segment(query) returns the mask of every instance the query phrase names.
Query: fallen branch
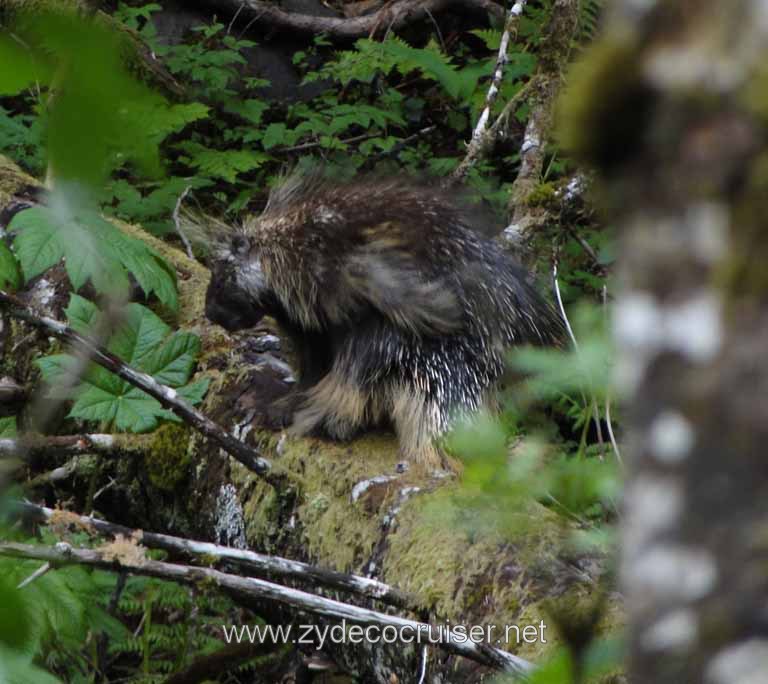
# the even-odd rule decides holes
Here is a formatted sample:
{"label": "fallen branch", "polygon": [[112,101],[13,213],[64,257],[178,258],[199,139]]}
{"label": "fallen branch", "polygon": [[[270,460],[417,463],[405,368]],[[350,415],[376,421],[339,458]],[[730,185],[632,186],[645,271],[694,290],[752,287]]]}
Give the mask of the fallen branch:
{"label": "fallen branch", "polygon": [[346,18],[316,16],[286,11],[275,4],[254,0],[216,0],[208,3],[234,14],[244,6],[252,23],[268,25],[273,28],[314,35],[323,34],[332,39],[353,39],[371,36],[380,26],[386,26],[390,30],[397,30],[416,21],[429,18],[431,14],[455,8],[483,11],[497,18],[503,17],[503,8],[490,0],[401,0],[387,4],[375,14]]}
{"label": "fallen branch", "polygon": [[503,71],[508,59],[508,49],[510,38],[525,7],[527,0],[517,0],[509,10],[500,43],[497,59],[489,88],[486,95],[485,105],[474,130],[464,159],[453,173],[451,178],[452,182],[460,182],[465,178],[470,169],[484,153],[491,143],[496,132],[489,129],[489,122],[492,108],[499,94],[503,75]]}
{"label": "fallen branch", "polygon": [[175,390],[159,383],[150,375],[133,369],[109,351],[59,321],[34,314],[25,303],[16,297],[0,290],[0,305],[4,305],[8,314],[65,341],[80,353],[87,354],[91,360],[159,401],[165,407],[201,433],[215,442],[238,461],[276,487],[285,485],[286,479],[285,475],[272,473],[272,463],[260,456],[258,452],[234,437],[178,396]]}
{"label": "fallen branch", "polygon": [[84,528],[91,528],[102,534],[115,536],[119,534],[126,538],[140,538],[143,545],[151,548],[163,550],[186,557],[213,556],[236,564],[246,570],[260,576],[266,575],[312,583],[325,588],[344,591],[359,596],[380,601],[387,604],[415,612],[420,610],[415,599],[389,585],[369,578],[327,570],[305,563],[284,558],[262,554],[251,551],[157,533],[136,530],[100,519],[57,510],[25,502],[17,502],[13,505],[24,517],[40,523],[71,521]]}
{"label": "fallen branch", "polygon": [[258,579],[238,576],[211,569],[145,559],[107,559],[97,550],[73,547],[63,542],[51,547],[5,542],[0,544],[0,555],[17,558],[38,560],[60,566],[79,564],[106,570],[125,570],[134,574],[193,585],[202,582],[215,585],[227,591],[231,596],[245,600],[272,600],[317,615],[358,625],[393,628],[414,641],[420,637],[422,643],[431,643],[449,653],[462,656],[486,666],[505,671],[519,677],[524,677],[533,670],[533,664],[508,652],[463,638],[444,628],[347,604]]}
{"label": "fallen branch", "polygon": [[109,434],[87,434],[50,436],[27,433],[18,438],[6,438],[0,439],[0,455],[22,455],[58,454],[71,455],[91,453],[113,453],[117,450],[131,450],[130,441],[122,439],[118,436]]}

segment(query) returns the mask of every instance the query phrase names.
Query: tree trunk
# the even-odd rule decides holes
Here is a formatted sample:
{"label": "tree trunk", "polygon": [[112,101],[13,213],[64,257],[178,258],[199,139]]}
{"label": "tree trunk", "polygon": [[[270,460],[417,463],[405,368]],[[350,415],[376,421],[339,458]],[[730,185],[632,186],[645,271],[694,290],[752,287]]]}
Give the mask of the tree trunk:
{"label": "tree trunk", "polygon": [[605,36],[572,77],[573,90],[564,107],[565,134],[571,147],[599,166],[606,184],[607,199],[621,225],[621,293],[616,305],[615,326],[620,352],[619,375],[632,407],[633,448],[623,524],[622,584],[626,592],[631,626],[631,677],[638,682],[719,684],[768,680],[766,513],[768,502],[768,363],[768,280],[765,273],[768,260],[768,176],[766,172],[768,22],[764,3],[748,0],[650,3],[618,2]]}

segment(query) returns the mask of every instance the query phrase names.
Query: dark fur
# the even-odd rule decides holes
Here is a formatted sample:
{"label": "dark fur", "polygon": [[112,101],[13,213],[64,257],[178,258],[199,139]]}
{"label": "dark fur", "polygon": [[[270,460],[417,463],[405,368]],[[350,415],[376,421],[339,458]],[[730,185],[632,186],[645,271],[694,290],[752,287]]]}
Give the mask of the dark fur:
{"label": "dark fur", "polygon": [[207,296],[206,313],[210,319],[233,331],[254,325],[265,315],[272,315],[294,339],[300,352],[300,393],[293,422],[295,432],[304,434],[320,429],[335,438],[347,438],[364,427],[387,421],[395,427],[405,456],[431,465],[440,462],[433,440],[446,431],[454,417],[474,412],[489,400],[503,372],[506,349],[516,344],[557,345],[562,339],[561,319],[531,285],[527,273],[493,241],[483,237],[466,211],[445,194],[402,179],[369,179],[338,185],[311,174],[291,178],[273,193],[263,215],[219,238],[218,255]]}

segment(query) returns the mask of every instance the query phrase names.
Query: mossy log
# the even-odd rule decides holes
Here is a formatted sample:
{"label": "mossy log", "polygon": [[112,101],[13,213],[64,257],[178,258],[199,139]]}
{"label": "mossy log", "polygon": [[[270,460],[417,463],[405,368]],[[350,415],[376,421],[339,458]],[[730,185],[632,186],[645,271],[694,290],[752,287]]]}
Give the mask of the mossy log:
{"label": "mossy log", "polygon": [[[290,367],[276,354],[262,349],[278,344],[277,337],[231,336],[205,320],[203,310],[209,271],[180,251],[133,226],[117,221],[118,227],[146,241],[176,267],[181,305],[175,323],[200,335],[203,349],[197,375],[211,377],[211,386],[202,409],[238,437],[257,447],[280,468],[290,473],[296,488],[290,493],[277,491],[189,428],[167,424],[151,435],[125,436],[127,445],[135,440],[140,447],[122,450],[112,458],[100,458],[98,468],[37,495],[51,504],[65,493],[75,510],[93,509],[112,522],[237,546],[311,562],[336,570],[374,576],[412,595],[434,623],[494,626],[501,646],[529,660],[541,663],[559,642],[551,611],[588,611],[601,597],[602,559],[581,555],[566,544],[570,530],[560,517],[533,501],[522,514],[518,533],[511,537],[489,529],[471,529],[461,523],[462,511],[457,502],[460,480],[400,468],[396,442],[391,434],[373,433],[344,444],[315,439],[289,439],[266,426],[273,400],[290,386]],[[330,645],[329,652],[342,670],[366,682],[417,681],[419,649],[398,644],[356,645]],[[1,372],[32,390],[38,381],[33,359],[49,352],[57,343],[6,318],[0,340]],[[61,319],[70,293],[64,270],[55,268],[31,282],[21,294],[50,315]],[[491,674],[488,669],[430,650],[429,682],[480,682]],[[20,196],[32,199],[40,191],[37,182],[0,157],[0,212],[6,212]],[[546,643],[526,644],[504,639],[506,625],[538,625],[544,620]],[[274,621],[308,623],[312,619],[262,604],[254,607]],[[622,618],[619,606],[609,602],[600,629],[612,629]],[[116,481],[94,501],[90,497],[111,478]],[[75,426],[62,423],[52,426],[61,431]],[[22,412],[25,425],[34,418]]]}

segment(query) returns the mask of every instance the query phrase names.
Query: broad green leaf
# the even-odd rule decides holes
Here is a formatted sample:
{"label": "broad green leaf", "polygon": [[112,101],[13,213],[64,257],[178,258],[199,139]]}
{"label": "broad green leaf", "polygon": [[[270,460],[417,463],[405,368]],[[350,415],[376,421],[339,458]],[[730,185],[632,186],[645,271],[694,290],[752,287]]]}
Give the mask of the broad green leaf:
{"label": "broad green leaf", "polygon": [[6,33],[0,35],[0,95],[14,95],[33,83],[46,83],[50,75],[50,66],[41,60],[39,53],[33,55],[32,51]]}
{"label": "broad green leaf", "polygon": [[49,210],[43,207],[32,207],[15,215],[9,225],[11,231],[24,227],[14,241],[14,247],[19,258],[26,282],[55,265],[64,255],[64,251],[54,227],[51,223],[51,215]]}
{"label": "broad green leaf", "polygon": [[198,168],[200,172],[211,177],[219,177],[231,183],[235,182],[239,174],[256,169],[271,158],[263,153],[249,150],[227,150],[223,151],[205,147],[198,143],[191,142],[178,146],[191,156],[181,158],[185,163],[193,167]]}
{"label": "broad green leaf", "polygon": [[17,436],[16,418],[12,416],[8,417],[0,417],[0,438],[12,438]]}
{"label": "broad green leaf", "polygon": [[4,242],[0,239],[0,289],[9,289],[16,290],[20,288],[22,283],[19,265],[14,255]]}
{"label": "broad green leaf", "polygon": [[71,327],[77,332],[83,335],[87,335],[93,328],[99,313],[98,308],[90,301],[74,293],[73,293],[66,309],[65,313]]}
{"label": "broad green leaf", "polygon": [[268,150],[279,145],[283,145],[285,140],[286,132],[286,127],[285,123],[272,123],[265,130],[262,140],[262,144],[265,150]]}
{"label": "broad green leaf", "polygon": [[[159,317],[146,307],[134,303],[125,307],[121,321],[106,344],[107,348],[131,366],[153,376],[157,381],[177,389],[179,396],[194,404],[201,402],[208,387],[208,379],[203,379],[185,386],[192,375],[201,346],[198,337],[188,332],[173,332]],[[73,378],[77,385],[67,398],[75,399],[69,416],[95,422],[106,423],[118,430],[145,432],[156,428],[160,420],[177,420],[175,416],[153,398],[100,367],[91,364],[80,378]],[[51,393],[57,397],[57,386],[63,383],[72,384],[74,371],[78,368],[78,360],[66,354],[43,357],[37,361],[44,379],[51,387]],[[81,297],[74,294],[66,311],[71,325],[86,335],[101,314],[94,305]]]}
{"label": "broad green leaf", "polygon": [[155,349],[146,364],[155,378],[161,383],[173,386],[180,386],[190,377],[200,351],[200,339],[194,334],[183,332],[177,332],[168,339],[165,344]]}
{"label": "broad green leaf", "polygon": [[138,366],[145,370],[150,372],[154,370],[144,363],[147,358],[153,354],[170,332],[170,328],[155,314],[149,308],[136,304],[131,304],[126,307],[124,316],[117,330],[110,339],[108,349],[130,365]]}
{"label": "broad green leaf", "polygon": [[94,212],[81,211],[75,216],[67,216],[65,211],[60,211],[61,217],[50,207],[33,207],[16,214],[8,227],[11,232],[17,233],[14,244],[26,281],[40,274],[57,263],[63,258],[67,272],[74,289],[79,290],[89,279],[98,291],[109,293],[126,292],[128,287],[128,272],[132,274],[147,295],[155,294],[162,303],[175,311],[178,305],[174,274],[161,257],[142,241],[128,236]]}
{"label": "broad green leaf", "polygon": [[204,378],[202,379],[188,384],[178,389],[178,394],[188,402],[194,405],[200,403],[205,396],[208,390],[210,382],[210,378]]}

